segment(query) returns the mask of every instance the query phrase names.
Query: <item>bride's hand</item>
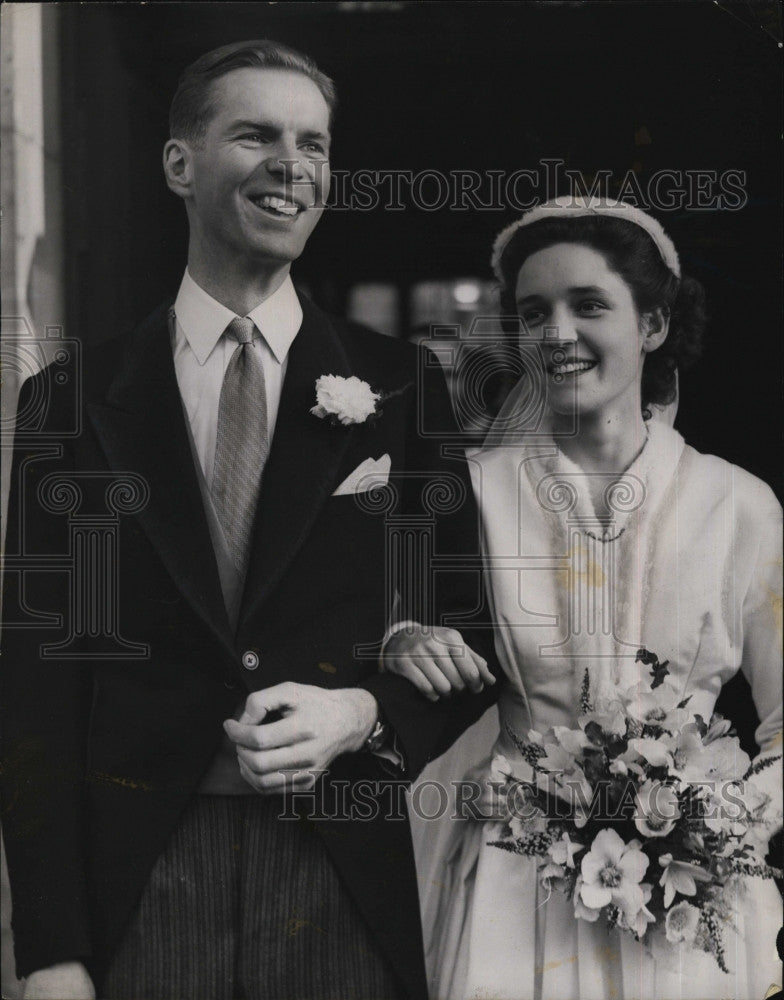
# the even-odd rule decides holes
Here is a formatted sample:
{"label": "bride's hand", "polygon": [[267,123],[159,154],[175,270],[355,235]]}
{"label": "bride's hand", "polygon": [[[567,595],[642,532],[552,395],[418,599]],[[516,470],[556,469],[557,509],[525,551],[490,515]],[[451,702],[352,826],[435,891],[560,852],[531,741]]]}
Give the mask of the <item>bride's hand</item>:
{"label": "bride's hand", "polygon": [[475,694],[482,691],[486,685],[493,685],[496,681],[485,660],[471,649],[456,629],[436,627],[427,628],[418,624],[411,624],[392,635],[385,644],[382,656],[382,670],[404,676],[423,694],[433,701],[467,689]]}

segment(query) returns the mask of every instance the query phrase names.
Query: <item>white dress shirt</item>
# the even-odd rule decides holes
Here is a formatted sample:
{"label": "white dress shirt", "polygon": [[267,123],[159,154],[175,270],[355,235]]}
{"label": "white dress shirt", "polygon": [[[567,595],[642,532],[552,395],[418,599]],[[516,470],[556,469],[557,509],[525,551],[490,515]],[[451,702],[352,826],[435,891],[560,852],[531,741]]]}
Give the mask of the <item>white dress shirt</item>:
{"label": "white dress shirt", "polygon": [[[193,440],[208,488],[212,482],[221,389],[225,372],[237,343],[223,335],[236,314],[213,298],[194,281],[186,269],[174,306],[176,320],[172,347],[177,381],[189,422]],[[261,354],[266,386],[268,440],[272,441],[287,364],[288,352],[302,323],[303,312],[291,279],[288,275],[281,286],[248,315],[262,336],[254,338],[253,348]]]}

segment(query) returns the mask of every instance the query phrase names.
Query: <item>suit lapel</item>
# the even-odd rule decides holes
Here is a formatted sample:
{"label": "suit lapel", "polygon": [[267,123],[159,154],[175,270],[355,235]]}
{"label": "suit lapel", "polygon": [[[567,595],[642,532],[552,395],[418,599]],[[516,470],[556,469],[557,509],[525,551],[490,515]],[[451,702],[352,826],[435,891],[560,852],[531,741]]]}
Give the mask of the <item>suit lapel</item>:
{"label": "suit lapel", "polygon": [[290,349],[274,437],[263,477],[252,542],[252,549],[240,618],[240,629],[259,609],[296,554],[323,504],[335,488],[340,463],[354,432],[352,427],[334,426],[309,412],[315,404],[315,381],[320,375],[329,374],[347,377],[351,375],[350,362],[330,320],[303,297],[303,324]]}
{"label": "suit lapel", "polygon": [[150,500],[138,519],[180,591],[233,657],[234,646],[221,590],[217,566],[204,510],[173,362],[168,325],[169,305],[158,310],[131,336],[120,372],[110,386],[104,403],[87,403],[88,413],[112,469],[137,472],[145,478],[150,488]]}

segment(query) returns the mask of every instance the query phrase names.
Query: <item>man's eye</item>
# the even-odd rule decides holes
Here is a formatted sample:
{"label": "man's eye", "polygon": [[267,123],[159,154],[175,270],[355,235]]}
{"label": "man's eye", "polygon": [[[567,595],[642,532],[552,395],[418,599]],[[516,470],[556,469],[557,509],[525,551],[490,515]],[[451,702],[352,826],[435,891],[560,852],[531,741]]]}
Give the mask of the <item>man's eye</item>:
{"label": "man's eye", "polygon": [[310,141],[312,142],[307,142],[302,145],[303,150],[314,153],[320,156],[326,156],[326,149],[320,143]]}
{"label": "man's eye", "polygon": [[531,309],[523,311],[521,318],[527,327],[539,325],[544,319],[544,311],[537,309]]}
{"label": "man's eye", "polygon": [[266,141],[266,137],[262,133],[256,132],[242,134],[239,138],[243,141],[255,143],[262,143]]}

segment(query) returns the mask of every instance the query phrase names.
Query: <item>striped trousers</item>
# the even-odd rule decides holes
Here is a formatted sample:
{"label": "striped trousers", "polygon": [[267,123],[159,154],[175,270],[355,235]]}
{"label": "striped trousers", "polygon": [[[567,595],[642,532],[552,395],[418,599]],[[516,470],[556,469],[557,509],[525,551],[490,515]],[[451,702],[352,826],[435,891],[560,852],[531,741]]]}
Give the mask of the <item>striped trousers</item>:
{"label": "striped trousers", "polygon": [[156,864],[99,993],[101,1000],[403,1000],[404,992],[328,858],[318,836],[305,822],[278,820],[281,803],[277,797],[196,795]]}

